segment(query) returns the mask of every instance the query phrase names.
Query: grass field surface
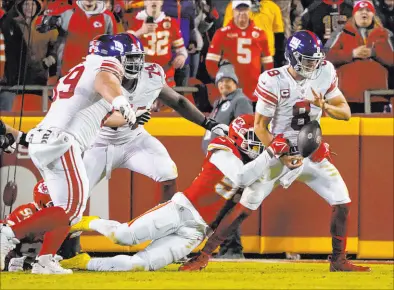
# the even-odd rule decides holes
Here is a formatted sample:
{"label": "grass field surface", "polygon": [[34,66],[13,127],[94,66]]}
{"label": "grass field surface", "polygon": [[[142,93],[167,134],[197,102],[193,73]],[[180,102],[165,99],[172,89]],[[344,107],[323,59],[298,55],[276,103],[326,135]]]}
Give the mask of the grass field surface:
{"label": "grass field surface", "polygon": [[177,271],[179,265],[172,265],[157,272],[129,272],[119,273],[75,272],[71,275],[55,276],[33,275],[29,273],[1,273],[1,289],[394,289],[394,264],[372,264],[372,273],[330,273],[328,263],[311,263],[305,262],[301,263],[283,262],[264,260],[264,262],[253,261],[237,262],[218,262],[214,261],[209,264],[208,268],[200,272],[194,272],[190,273]]}

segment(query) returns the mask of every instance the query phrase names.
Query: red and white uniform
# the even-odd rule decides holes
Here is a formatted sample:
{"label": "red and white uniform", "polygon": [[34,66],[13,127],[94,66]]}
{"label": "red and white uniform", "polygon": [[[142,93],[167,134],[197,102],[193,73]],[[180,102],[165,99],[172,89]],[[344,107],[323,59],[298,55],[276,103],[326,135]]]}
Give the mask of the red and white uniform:
{"label": "red and white uniform", "polygon": [[[25,263],[32,263],[38,254],[42,246],[43,235],[39,235],[37,236],[29,236],[21,240],[14,250],[10,252],[7,256],[6,260],[8,265],[11,258],[25,256],[26,258]],[[21,205],[14,210],[6,219],[5,221],[8,225],[13,226],[29,218],[39,211],[38,207],[34,202],[22,205]]]}
{"label": "red and white uniform", "polygon": [[293,146],[297,146],[297,137],[300,129],[308,122],[314,120],[320,121],[322,113],[321,109],[309,103],[308,100],[313,100],[312,88],[319,94],[321,94],[328,100],[341,94],[338,85],[338,78],[333,64],[327,61],[323,61],[321,72],[317,78],[303,82],[298,82],[293,79],[288,71],[289,66],[284,66],[264,72],[259,78],[258,84],[255,88],[255,96],[259,98],[257,112],[268,117],[272,117],[271,126],[271,131],[274,135],[283,134],[290,141]]}
{"label": "red and white uniform", "polygon": [[[103,127],[94,143],[84,154],[83,161],[84,161],[91,189],[105,176],[110,177],[112,171],[117,168],[126,168],[130,170],[144,175],[158,182],[177,179],[177,171],[176,166],[163,144],[159,140],[148,133],[141,124],[131,131],[130,126],[126,125],[122,127],[116,128]],[[159,95],[165,83],[165,73],[160,65],[153,63],[145,63],[134,91],[130,92],[122,87],[123,95],[128,98],[132,107],[138,109],[150,108]],[[109,104],[105,100],[101,100],[87,110],[94,112],[102,110],[103,106],[107,110],[111,109]]]}
{"label": "red and white uniform", "polygon": [[147,271],[157,270],[186,256],[204,240],[211,231],[209,225],[215,221],[227,200],[232,199],[239,188],[250,185],[260,177],[272,159],[266,150],[254,160],[244,165],[238,150],[232,141],[226,137],[220,137],[213,140],[208,147],[209,152],[204,161],[202,170],[190,187],[183,192],[177,192],[170,201],[159,205],[143,214],[130,222],[121,224],[115,221],[97,220],[90,222],[89,228],[113,239],[117,243],[123,245],[135,245],[150,240],[152,241],[150,245],[142,251],[131,257],[122,255],[111,258],[92,258],[86,269],[94,271],[128,271],[136,269],[143,269]]}
{"label": "red and white uniform", "polygon": [[96,75],[101,71],[111,72],[121,80],[124,73],[123,67],[116,58],[93,55],[87,55],[86,61],[76,66],[65,76],[60,79],[54,90],[54,101],[48,113],[36,128],[29,131],[27,138],[29,144],[29,155],[45,180],[54,205],[64,208],[70,219],[71,223],[77,222],[85,209],[89,188],[89,184],[82,158],[82,153],[95,139],[99,131],[101,122],[108,112],[104,109],[93,111],[85,110],[102,98],[94,91],[94,83]]}
{"label": "red and white uniform", "polygon": [[207,54],[206,61],[206,66],[209,73],[214,78],[218,70],[218,62],[222,59],[226,59],[234,66],[239,82],[239,86],[243,91],[254,103],[257,99],[253,94],[254,89],[258,81],[259,75],[261,74],[263,64],[265,70],[273,68],[273,58],[269,50],[267,37],[265,32],[254,25],[255,24],[251,21],[248,27],[244,30],[240,29],[232,22],[227,26],[216,31]]}
{"label": "red and white uniform", "polygon": [[[315,90],[317,94],[322,94],[326,100],[333,98],[342,94],[338,88],[338,81],[335,69],[329,61],[323,61],[322,70],[316,79],[306,80],[297,83],[288,72],[288,66],[264,72],[260,77],[255,93],[259,98],[256,108],[256,112],[267,117],[271,117],[271,130],[274,135],[284,134],[296,151],[297,137],[302,126],[312,120],[320,120],[322,113],[321,109],[307,102],[308,99],[312,100],[313,96],[311,88]],[[302,165],[296,169],[290,170],[278,160],[272,160],[269,169],[265,171],[262,178],[244,190],[241,200],[242,204],[253,210],[257,209],[274,188],[279,184],[286,188],[290,186],[293,181],[297,179],[310,187],[331,205],[343,204],[351,202],[346,185],[337,169],[330,161],[325,158],[315,163],[309,158],[305,158]]]}
{"label": "red and white uniform", "polygon": [[[171,64],[173,48],[177,54],[182,54],[186,57],[188,56],[184,45],[184,41],[178,24],[176,20],[170,17],[166,16],[164,12],[161,12],[160,16],[154,21],[158,26],[155,32],[142,35],[140,39],[144,47],[146,54],[146,62],[156,63],[163,67],[167,77],[167,82],[170,87],[175,86],[174,77],[175,70]],[[145,9],[137,14],[134,20],[130,24],[129,32],[133,33],[141,28],[148,16]]]}
{"label": "red and white uniform", "polygon": [[97,8],[93,11],[84,11],[80,3],[81,1],[76,1],[74,5],[71,6],[67,5],[59,7],[59,3],[56,3],[58,7],[57,9],[49,8],[49,14],[54,15],[59,15],[61,18],[60,34],[65,36],[60,36],[58,40],[61,44],[58,51],[58,61],[61,66],[61,76],[64,76],[72,68],[83,60],[87,53],[86,49],[89,45],[89,42],[98,35],[105,34],[117,34],[117,24],[112,12],[106,10],[104,1],[97,1]]}

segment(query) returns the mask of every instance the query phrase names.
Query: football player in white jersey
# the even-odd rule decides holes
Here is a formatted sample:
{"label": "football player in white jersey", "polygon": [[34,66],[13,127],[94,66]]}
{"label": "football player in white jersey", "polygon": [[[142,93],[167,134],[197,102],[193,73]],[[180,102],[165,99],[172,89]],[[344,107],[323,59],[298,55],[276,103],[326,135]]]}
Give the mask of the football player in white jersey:
{"label": "football player in white jersey", "polygon": [[303,159],[298,152],[297,145],[297,136],[303,125],[313,120],[319,121],[323,112],[333,118],[340,120],[349,120],[351,116],[350,108],[338,87],[338,79],[334,66],[329,62],[324,60],[321,41],[315,34],[309,31],[299,31],[289,38],[286,48],[286,57],[289,64],[279,68],[265,71],[260,77],[254,94],[259,98],[256,106],[255,127],[256,134],[265,146],[268,146],[275,136],[282,134],[289,140],[292,154],[282,157],[278,160],[273,160],[270,167],[259,180],[244,190],[241,201],[249,207],[238,204],[231,215],[227,216],[206,244],[199,256],[182,266],[182,270],[188,271],[199,270],[207,265],[208,260],[213,251],[224,239],[233,226],[239,223],[254,210],[256,210],[279,183],[286,188],[296,179],[309,186],[332,206],[331,230],[333,250],[330,265],[330,271],[370,271],[369,267],[355,266],[346,259],[347,221],[349,212],[350,198],[346,185],[337,169],[330,161],[329,147],[327,143],[322,142],[320,147],[308,158]]}
{"label": "football player in white jersey", "polygon": [[82,152],[86,149],[87,145],[92,143],[105,119],[108,112],[105,108],[93,112],[86,109],[103,98],[110,104],[111,112],[119,117],[121,121],[133,126],[137,117],[123,93],[121,87],[122,80],[142,69],[143,61],[140,53],[141,49],[138,39],[128,34],[119,34],[115,35],[102,35],[95,38],[92,42],[89,50],[91,54],[87,56],[85,61],[71,69],[65,77],[61,78],[54,89],[54,101],[48,113],[37,127],[28,132],[26,139],[29,144],[29,155],[43,177],[48,187],[54,206],[43,210],[33,217],[12,227],[0,225],[1,255],[1,271],[4,267],[4,258],[20,239],[29,234],[40,232],[45,232],[43,245],[36,262],[33,266],[32,272],[39,274],[69,274],[73,272],[62,268],[53,256],[59,248],[67,234],[71,225],[79,221],[85,208],[89,190],[89,183],[82,159]]}
{"label": "football player in white jersey", "polygon": [[[138,124],[131,129],[126,125],[119,127],[109,127],[113,118],[109,118],[106,125],[101,131],[95,142],[84,154],[84,161],[91,189],[105,176],[110,179],[111,171],[117,168],[125,168],[144,175],[161,184],[161,201],[168,201],[176,191],[176,183],[177,173],[176,166],[162,143],[146,131],[143,126],[143,117],[150,118],[149,110],[157,98],[187,119],[221,136],[225,134],[228,129],[227,125],[219,124],[215,121],[206,117],[190,102],[183,96],[176,92],[166,84],[166,77],[163,69],[160,65],[153,63],[145,63],[141,72],[133,78],[124,79],[122,89],[123,93],[129,100],[132,108],[135,108],[138,114],[145,113],[140,116]],[[95,110],[95,107],[108,107],[108,102],[100,101],[90,109]]]}

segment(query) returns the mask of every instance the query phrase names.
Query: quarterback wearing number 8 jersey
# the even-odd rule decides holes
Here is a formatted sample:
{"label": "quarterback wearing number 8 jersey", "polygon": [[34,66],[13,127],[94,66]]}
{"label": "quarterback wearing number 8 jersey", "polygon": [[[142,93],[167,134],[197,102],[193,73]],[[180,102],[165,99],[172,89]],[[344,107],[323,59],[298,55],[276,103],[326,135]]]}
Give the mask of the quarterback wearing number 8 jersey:
{"label": "quarterback wearing number 8 jersey", "polygon": [[276,137],[267,149],[263,152],[262,144],[256,137],[253,130],[253,115],[241,115],[230,124],[229,135],[224,137],[219,137],[213,140],[208,147],[208,153],[203,163],[201,172],[185,191],[176,193],[170,201],[155,207],[128,223],[124,223],[87,217],[73,227],[71,231],[96,231],[106,236],[115,242],[122,245],[135,245],[149,240],[152,241],[147,248],[133,256],[121,255],[110,258],[90,258],[86,253],[62,262],[63,267],[83,269],[94,271],[128,271],[140,269],[147,271],[157,270],[186,256],[196,247],[212,232],[225,214],[239,199],[239,192],[259,178],[271,160],[276,159],[276,156],[288,152],[289,148],[285,139],[280,136]]}
{"label": "quarterback wearing number 8 jersey", "polygon": [[241,203],[234,212],[239,212],[224,222],[230,226],[214,232],[218,236],[208,241],[201,255],[192,262],[184,266],[184,270],[198,270],[206,266],[209,256],[235,221],[239,221],[242,216],[250,214],[250,210],[256,210],[264,200],[275,188],[279,184],[286,188],[296,179],[303,182],[323,198],[332,208],[331,226],[332,248],[330,271],[369,271],[369,267],[355,266],[346,259],[347,222],[351,200],[345,183],[337,169],[330,161],[329,147],[327,143],[322,142],[319,148],[308,158],[303,159],[298,152],[297,146],[298,134],[303,126],[313,120],[319,121],[323,111],[331,117],[340,120],[348,120],[350,116],[350,109],[338,86],[337,76],[333,65],[325,60],[321,42],[315,34],[309,31],[299,31],[289,38],[286,48],[286,57],[290,64],[280,68],[264,72],[259,79],[255,94],[259,99],[256,106],[255,132],[264,145],[268,145],[275,136],[282,134],[289,140],[291,154],[272,161],[268,170],[264,172],[263,177],[248,188],[244,190],[242,200],[248,201],[249,206],[244,208]]}

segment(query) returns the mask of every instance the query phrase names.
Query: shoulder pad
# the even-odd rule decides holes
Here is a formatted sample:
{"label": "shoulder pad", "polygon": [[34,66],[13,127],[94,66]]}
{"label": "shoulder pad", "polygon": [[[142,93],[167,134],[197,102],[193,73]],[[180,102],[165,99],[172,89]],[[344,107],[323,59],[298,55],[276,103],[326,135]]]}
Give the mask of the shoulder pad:
{"label": "shoulder pad", "polygon": [[[149,84],[149,86],[153,83],[158,84],[156,83],[161,83],[161,87],[164,85],[165,81],[165,73],[163,68],[159,64],[155,63],[145,63],[144,66],[143,70],[141,74],[141,77],[146,84],[150,83]],[[149,87],[149,89],[154,89],[153,87]]]}
{"label": "shoulder pad", "polygon": [[224,150],[235,153],[237,150],[236,146],[234,144],[230,138],[226,137],[217,137],[211,141],[208,146],[207,150],[208,152],[218,150]]}

